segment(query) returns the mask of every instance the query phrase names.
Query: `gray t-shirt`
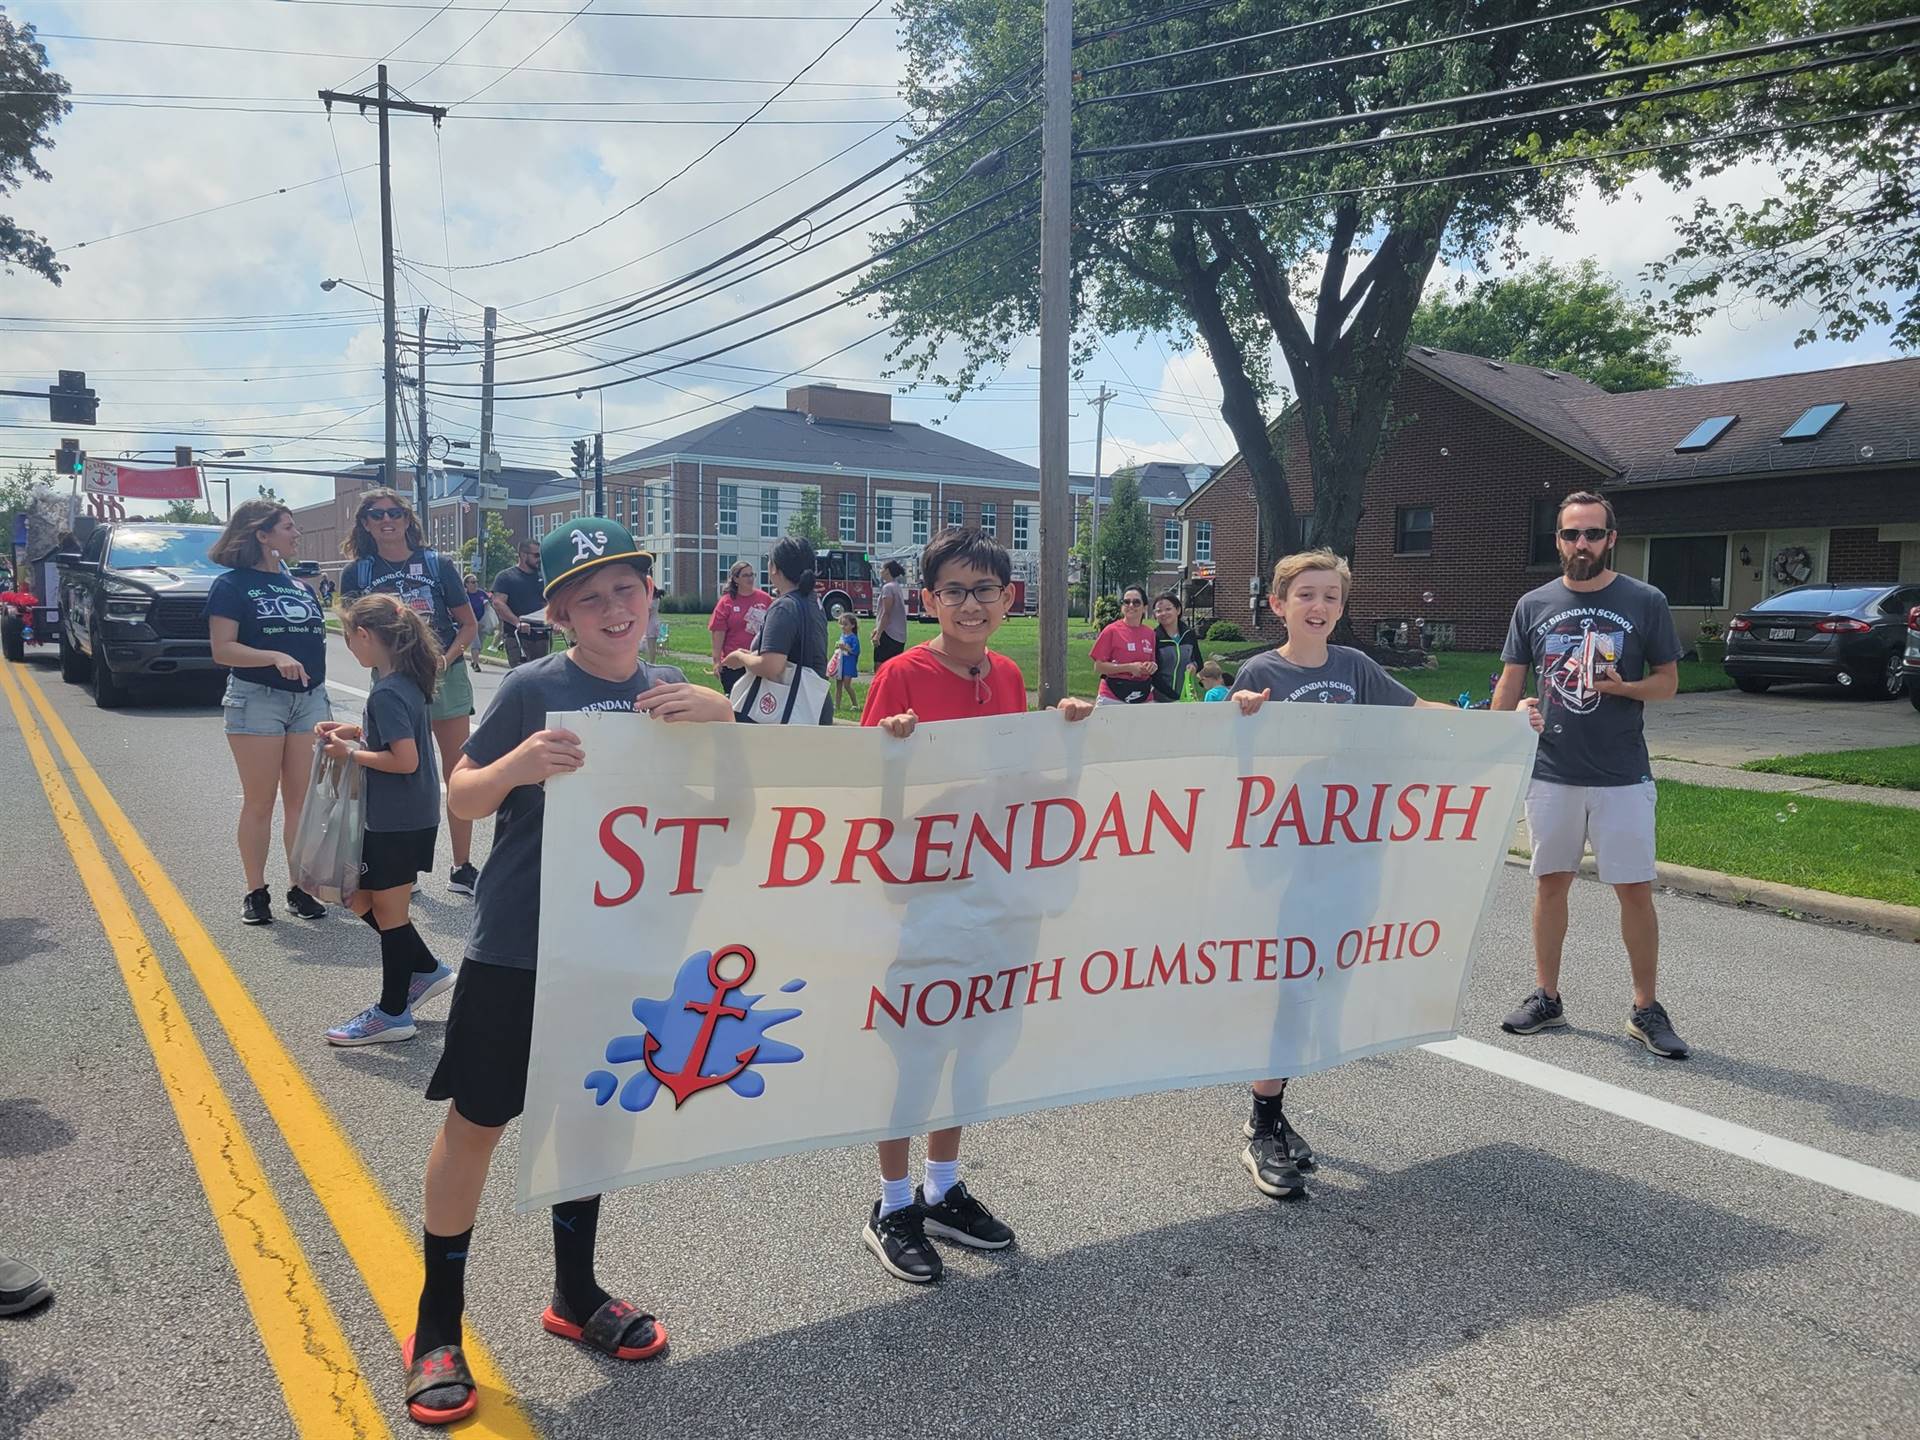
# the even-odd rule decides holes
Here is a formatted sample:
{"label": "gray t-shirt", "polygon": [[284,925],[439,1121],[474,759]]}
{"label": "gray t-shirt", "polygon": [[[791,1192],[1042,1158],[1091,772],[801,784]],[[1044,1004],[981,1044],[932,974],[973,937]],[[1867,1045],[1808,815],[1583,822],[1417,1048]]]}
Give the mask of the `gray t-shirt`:
{"label": "gray t-shirt", "polygon": [[887,637],[903,643],[907,636],[907,617],[904,587],[898,580],[889,580],[881,586],[879,603],[882,609],[886,609],[885,602],[890,596],[892,605],[882,626],[882,633]]}
{"label": "gray t-shirt", "polygon": [[1273,701],[1402,706],[1414,706],[1418,697],[1364,653],[1349,647],[1329,645],[1327,663],[1315,668],[1299,666],[1273,650],[1247,660],[1235,675],[1234,690],[1269,691]]}
{"label": "gray t-shirt", "polygon": [[1558,578],[1526,594],[1517,603],[1502,654],[1503,663],[1528,665],[1535,672],[1545,728],[1539,738],[1534,779],[1570,786],[1605,787],[1638,784],[1651,778],[1641,701],[1595,693],[1590,682],[1594,675],[1611,671],[1627,681],[1643,679],[1650,667],[1676,661],[1681,648],[1667,599],[1657,588],[1618,574],[1604,589],[1577,593]]}
{"label": "gray t-shirt", "polygon": [[[469,960],[527,970],[536,968],[539,925],[544,786],[524,784],[510,791],[496,813],[493,843],[476,892],[474,921],[465,952]],[[613,683],[588,674],[562,652],[529,662],[507,673],[492,703],[466,743],[464,753],[480,766],[497,762],[547,725],[548,712],[591,711],[632,711],[634,699],[657,685],[686,681],[677,667],[640,665],[628,680]]]}
{"label": "gray t-shirt", "polygon": [[[824,677],[829,655],[826,615],[818,600],[789,591],[778,598],[768,610],[755,646],[756,653],[784,654],[789,663],[811,669]],[[822,724],[832,724],[833,706],[830,693],[822,708]]]}
{"label": "gray t-shirt", "polygon": [[395,673],[381,675],[372,685],[363,720],[363,744],[370,750],[390,749],[395,741],[412,739],[419,761],[412,774],[403,775],[367,769],[364,781],[366,830],[382,832],[411,831],[438,826],[440,815],[440,785],[437,753],[432,734],[428,700],[411,678]]}

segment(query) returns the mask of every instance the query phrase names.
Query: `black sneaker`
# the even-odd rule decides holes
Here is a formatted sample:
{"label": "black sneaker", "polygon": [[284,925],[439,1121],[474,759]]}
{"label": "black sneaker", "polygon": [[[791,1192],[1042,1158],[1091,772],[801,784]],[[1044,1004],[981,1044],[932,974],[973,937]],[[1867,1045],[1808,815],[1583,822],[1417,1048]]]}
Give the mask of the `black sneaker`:
{"label": "black sneaker", "polygon": [[300,918],[312,920],[325,918],[328,912],[325,905],[296,885],[289,888],[284,897],[289,909]]}
{"label": "black sneaker", "polygon": [[1013,1244],[1015,1235],[1011,1228],[997,1218],[969,1192],[963,1182],[955,1182],[939,1203],[924,1206],[924,1229],[928,1234],[976,1249],[998,1250]]}
{"label": "black sneaker", "polygon": [[479,873],[476,867],[469,863],[458,866],[451,871],[449,878],[449,887],[454,893],[469,896],[474,895],[478,881]]}
{"label": "black sneaker", "polygon": [[[1310,1144],[1291,1126],[1283,1112],[1279,1116],[1275,1128],[1296,1168],[1304,1172],[1311,1172],[1317,1167]],[[1258,1110],[1252,1112],[1243,1127],[1243,1136],[1251,1141],[1258,1131]]]}
{"label": "black sneaker", "polygon": [[270,906],[270,892],[265,886],[246,894],[243,901],[242,917],[243,923],[251,925],[262,925],[272,923],[273,919]]}
{"label": "black sneaker", "polygon": [[1286,1146],[1278,1131],[1274,1129],[1257,1134],[1248,1142],[1241,1155],[1241,1162],[1260,1191],[1272,1198],[1287,1198],[1305,1192],[1305,1177],[1289,1156]]}
{"label": "black sneaker", "polygon": [[883,1216],[877,1201],[863,1232],[863,1240],[885,1269],[896,1278],[913,1283],[927,1283],[940,1279],[944,1270],[942,1258],[926,1236],[925,1211],[917,1201]]}
{"label": "black sneaker", "polygon": [[1670,1059],[1685,1059],[1689,1054],[1689,1048],[1673,1029],[1667,1013],[1659,1002],[1655,1001],[1649,1005],[1632,1009],[1626,1033],[1642,1043],[1652,1053]]}
{"label": "black sneaker", "polygon": [[1510,1034],[1532,1034],[1546,1028],[1567,1025],[1561,998],[1549,997],[1543,987],[1537,987],[1502,1023],[1501,1028]]}

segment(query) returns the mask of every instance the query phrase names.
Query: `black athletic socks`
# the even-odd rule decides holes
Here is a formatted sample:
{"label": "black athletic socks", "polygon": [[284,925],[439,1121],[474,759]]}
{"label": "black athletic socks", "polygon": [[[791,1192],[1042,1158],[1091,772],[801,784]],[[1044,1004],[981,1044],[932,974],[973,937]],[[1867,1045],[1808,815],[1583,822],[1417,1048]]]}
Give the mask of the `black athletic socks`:
{"label": "black athletic socks", "polygon": [[574,1323],[583,1325],[611,1297],[595,1282],[593,1264],[601,1197],[595,1196],[557,1204],[552,1207],[556,1292],[570,1313],[569,1317]]}
{"label": "black athletic socks", "polygon": [[416,1326],[415,1355],[423,1355],[443,1346],[462,1344],[462,1316],[464,1309],[464,1277],[472,1233],[471,1228],[456,1236],[439,1236],[424,1231],[425,1280],[419,1304]]}

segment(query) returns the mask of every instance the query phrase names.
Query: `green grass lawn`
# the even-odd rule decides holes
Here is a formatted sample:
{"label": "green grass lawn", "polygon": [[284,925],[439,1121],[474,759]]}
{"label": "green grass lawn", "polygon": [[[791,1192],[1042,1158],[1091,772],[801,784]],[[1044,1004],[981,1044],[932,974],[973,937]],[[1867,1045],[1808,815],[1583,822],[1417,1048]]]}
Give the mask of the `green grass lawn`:
{"label": "green grass lawn", "polygon": [[1920,812],[1878,805],[1663,782],[1659,785],[1657,855],[1661,861],[1912,906],[1920,906]]}
{"label": "green grass lawn", "polygon": [[1837,752],[1819,752],[1780,756],[1749,762],[1742,767],[1749,771],[1820,778],[1840,783],[1920,791],[1920,744]]}

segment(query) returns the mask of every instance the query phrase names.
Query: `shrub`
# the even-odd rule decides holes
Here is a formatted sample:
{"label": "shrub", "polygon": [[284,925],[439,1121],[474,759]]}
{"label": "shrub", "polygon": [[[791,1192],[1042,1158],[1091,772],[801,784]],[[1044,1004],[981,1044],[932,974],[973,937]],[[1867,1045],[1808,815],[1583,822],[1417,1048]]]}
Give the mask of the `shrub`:
{"label": "shrub", "polygon": [[1243,631],[1234,622],[1226,620],[1216,620],[1209,627],[1206,634],[1206,640],[1217,642],[1239,642],[1245,639]]}
{"label": "shrub", "polygon": [[1096,624],[1103,627],[1120,619],[1121,606],[1119,597],[1112,595],[1101,595],[1096,599],[1094,607],[1094,620]]}
{"label": "shrub", "polygon": [[696,593],[670,592],[662,599],[660,609],[665,614],[702,614],[711,612],[716,602],[715,598]]}

